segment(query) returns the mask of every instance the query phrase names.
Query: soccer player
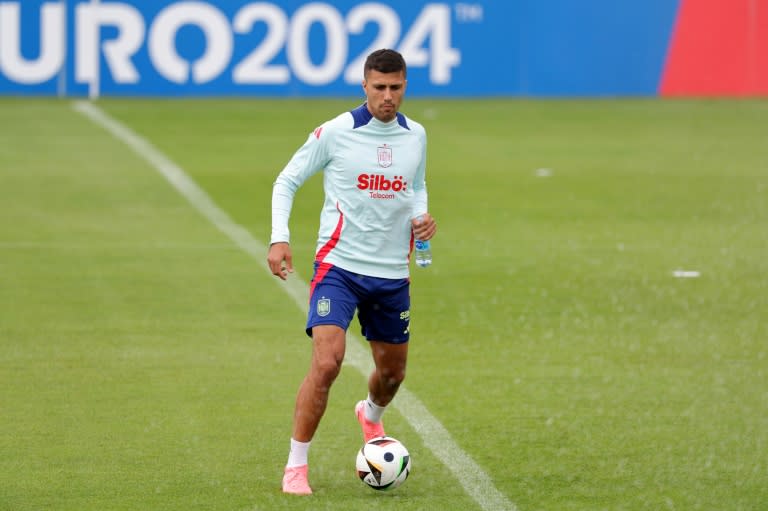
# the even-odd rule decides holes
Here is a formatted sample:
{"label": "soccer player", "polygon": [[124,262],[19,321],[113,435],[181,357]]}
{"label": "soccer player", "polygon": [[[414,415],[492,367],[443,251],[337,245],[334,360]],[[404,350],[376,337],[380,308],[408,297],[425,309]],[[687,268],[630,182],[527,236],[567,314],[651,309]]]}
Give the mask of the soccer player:
{"label": "soccer player", "polygon": [[318,126],[296,152],[276,179],[272,196],[272,230],[268,261],[271,273],[284,280],[293,271],[288,222],[295,193],[308,177],[323,169],[325,198],[321,213],[306,332],[312,338],[313,348],[310,368],[299,388],[294,411],[292,437],[282,485],[284,493],[305,495],[312,494],[308,481],[308,449],[327,405],[330,388],[340,371],[345,351],[346,333],[356,309],[363,336],[369,341],[375,366],[368,382],[367,398],[357,403],[354,411],[362,428],[364,440],[385,435],[381,417],[405,377],[410,322],[409,263],[414,239],[430,240],[436,232],[436,222],[428,212],[425,178],[426,160],[426,133],[423,126],[398,111],[406,89],[406,64],[401,54],[388,48],[372,52],[366,59],[362,84],[366,97],[364,104]]}

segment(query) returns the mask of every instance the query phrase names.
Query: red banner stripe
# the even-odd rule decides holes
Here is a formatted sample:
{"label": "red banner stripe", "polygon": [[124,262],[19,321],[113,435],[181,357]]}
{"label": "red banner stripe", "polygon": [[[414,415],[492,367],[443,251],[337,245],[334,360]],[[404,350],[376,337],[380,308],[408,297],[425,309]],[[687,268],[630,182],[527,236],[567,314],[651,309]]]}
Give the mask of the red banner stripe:
{"label": "red banner stripe", "polygon": [[763,0],[682,0],[660,87],[660,94],[664,96],[692,95],[705,96],[743,96],[768,94],[768,3]]}

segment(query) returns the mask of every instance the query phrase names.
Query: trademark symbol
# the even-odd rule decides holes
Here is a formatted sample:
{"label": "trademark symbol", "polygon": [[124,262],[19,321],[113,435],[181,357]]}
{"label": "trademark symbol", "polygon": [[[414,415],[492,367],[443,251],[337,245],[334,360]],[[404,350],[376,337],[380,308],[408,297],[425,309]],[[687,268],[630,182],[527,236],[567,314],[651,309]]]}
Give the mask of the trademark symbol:
{"label": "trademark symbol", "polygon": [[454,5],[455,18],[457,22],[464,23],[479,23],[483,21],[484,13],[482,4],[458,3]]}

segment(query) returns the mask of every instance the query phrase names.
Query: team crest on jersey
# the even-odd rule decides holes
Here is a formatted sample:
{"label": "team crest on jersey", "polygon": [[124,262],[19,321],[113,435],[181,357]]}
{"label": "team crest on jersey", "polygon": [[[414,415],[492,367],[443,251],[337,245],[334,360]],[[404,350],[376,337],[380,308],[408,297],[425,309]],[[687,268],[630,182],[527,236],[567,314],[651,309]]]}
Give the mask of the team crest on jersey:
{"label": "team crest on jersey", "polygon": [[378,163],[380,167],[385,168],[392,166],[392,148],[385,144],[377,148],[378,159]]}
{"label": "team crest on jersey", "polygon": [[317,301],[317,312],[318,316],[322,317],[326,316],[330,313],[331,307],[331,303],[330,299],[322,298]]}

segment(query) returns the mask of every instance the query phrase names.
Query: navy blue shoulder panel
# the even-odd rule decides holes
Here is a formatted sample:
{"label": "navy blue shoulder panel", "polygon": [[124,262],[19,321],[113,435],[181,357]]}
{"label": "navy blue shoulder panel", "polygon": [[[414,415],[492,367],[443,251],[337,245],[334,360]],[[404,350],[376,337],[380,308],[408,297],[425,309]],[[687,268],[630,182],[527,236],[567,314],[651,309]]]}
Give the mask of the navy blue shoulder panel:
{"label": "navy blue shoulder panel", "polygon": [[407,123],[406,119],[404,115],[398,112],[397,115],[397,120],[399,125],[406,129],[410,131],[410,128]]}
{"label": "navy blue shoulder panel", "polygon": [[372,118],[372,114],[368,110],[365,103],[350,112],[352,115],[354,120],[354,124],[353,129],[355,129],[368,124]]}

